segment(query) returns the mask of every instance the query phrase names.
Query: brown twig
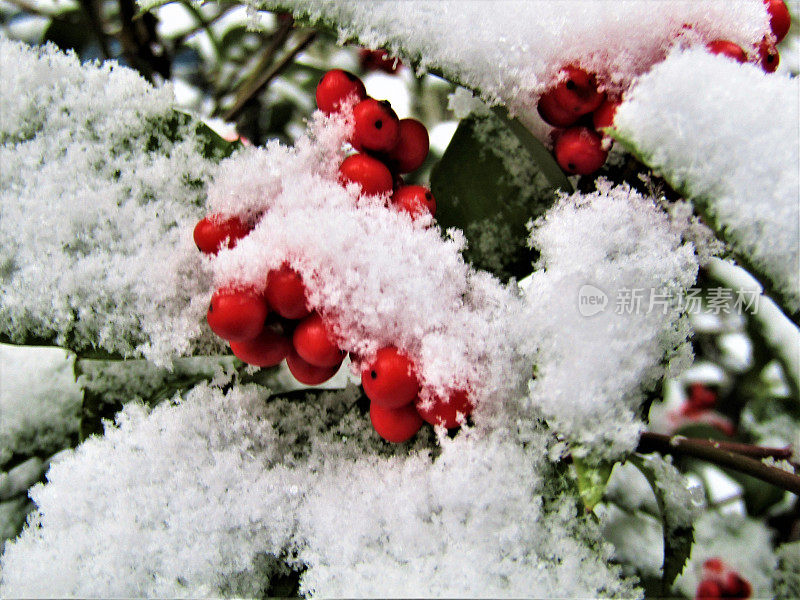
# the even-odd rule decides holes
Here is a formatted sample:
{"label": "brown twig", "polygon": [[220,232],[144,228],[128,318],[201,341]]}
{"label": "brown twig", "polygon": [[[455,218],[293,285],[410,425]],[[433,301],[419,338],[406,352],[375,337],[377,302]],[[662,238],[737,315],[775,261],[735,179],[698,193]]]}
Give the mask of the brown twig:
{"label": "brown twig", "polygon": [[[754,477],[800,496],[800,477],[776,467],[770,466],[751,456],[784,458],[787,449],[763,448],[727,442],[689,438],[682,436],[671,436],[649,432],[641,434],[637,452],[644,453],[658,452],[663,454],[682,455],[701,459],[716,465],[734,470]],[[736,449],[743,450],[746,446],[749,457]]]}
{"label": "brown twig", "polygon": [[[233,107],[224,113],[223,119],[227,121],[232,121],[252,98],[268,85],[268,83],[288,66],[300,52],[306,48],[316,37],[316,32],[310,31],[302,35],[296,45],[282,58],[278,61],[270,68],[260,73],[258,66],[254,71],[252,76],[242,88]],[[261,65],[264,61],[260,61],[259,68]]]}

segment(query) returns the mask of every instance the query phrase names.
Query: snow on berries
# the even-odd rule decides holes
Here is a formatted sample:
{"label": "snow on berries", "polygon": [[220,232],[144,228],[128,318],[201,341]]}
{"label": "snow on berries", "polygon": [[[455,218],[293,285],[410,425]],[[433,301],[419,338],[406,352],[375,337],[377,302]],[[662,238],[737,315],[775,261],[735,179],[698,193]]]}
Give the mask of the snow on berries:
{"label": "snow on berries", "polygon": [[[425,422],[449,428],[461,426],[485,397],[501,396],[522,383],[498,368],[499,360],[513,365],[525,343],[499,345],[509,336],[501,333],[524,305],[516,292],[473,271],[462,259],[463,238],[454,231],[446,237],[433,224],[437,203],[427,186],[403,185],[401,175],[419,168],[427,157],[429,142],[425,125],[414,119],[399,120],[388,102],[365,97],[359,79],[338,69],[325,74],[316,90],[320,111],[313,116],[308,133],[290,149],[271,142],[265,149],[248,149],[220,165],[220,175],[208,191],[212,214],[196,226],[199,232],[216,225],[201,247],[214,270],[215,287],[206,319],[213,332],[229,342],[234,354],[247,363],[261,367],[275,366],[285,359],[294,378],[307,385],[319,385],[335,375],[348,353],[354,374],[360,373],[365,394],[371,401],[370,418],[376,431],[387,441],[402,442],[412,438]],[[486,352],[487,339],[498,340],[496,352]],[[249,224],[238,229],[229,224]]]}
{"label": "snow on berries", "polygon": [[[569,174],[589,175],[601,168],[606,161],[608,148],[603,146],[601,137],[589,127],[583,126],[584,117],[591,115],[585,122],[599,132],[604,128],[613,126],[614,115],[620,100],[607,101],[606,87],[615,87],[610,80],[605,81],[597,74],[589,72],[575,65],[568,65],[563,67],[556,81],[538,98],[537,111],[542,120],[556,129],[553,152],[560,167]],[[786,35],[790,22],[788,10],[783,0],[764,0],[770,15],[771,36],[766,36],[757,44],[751,46],[749,55],[739,44],[727,39],[713,39],[706,42],[705,47],[709,53],[725,56],[739,63],[752,62],[760,64],[764,71],[770,73],[778,69],[779,55],[775,45]],[[694,30],[691,25],[686,24],[675,39],[682,39],[685,33]],[[624,90],[617,90],[618,94],[624,94]]]}
{"label": "snow on berries", "polygon": [[[476,91],[491,105],[504,104],[544,140],[549,132],[536,117],[537,112],[546,125],[560,129],[581,126],[592,127],[595,112],[606,97],[622,98],[636,80],[666,58],[673,49],[695,47],[761,66],[766,72],[776,71],[780,58],[776,48],[791,26],[790,15],[784,0],[745,0],[740,2],[675,0],[645,0],[633,3],[579,2],[522,2],[505,4],[497,18],[487,18],[483,4],[441,0],[434,11],[426,2],[406,2],[401,13],[391,4],[360,7],[348,2],[313,2],[314,10],[309,10],[309,0],[287,0],[281,5],[315,21],[335,24],[341,39],[355,39],[370,47],[384,47],[393,56],[414,58],[417,72],[438,71]],[[469,43],[464,43],[463,31],[470,31]],[[591,138],[583,137],[585,144],[593,144]],[[607,127],[611,125],[603,118],[598,118]]]}

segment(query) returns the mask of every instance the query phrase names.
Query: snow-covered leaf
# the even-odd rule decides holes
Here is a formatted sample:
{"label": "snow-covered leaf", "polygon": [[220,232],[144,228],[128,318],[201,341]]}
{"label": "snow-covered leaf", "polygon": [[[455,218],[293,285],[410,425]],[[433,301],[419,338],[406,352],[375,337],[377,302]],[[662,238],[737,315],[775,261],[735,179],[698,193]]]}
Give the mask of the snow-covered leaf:
{"label": "snow-covered leaf", "polygon": [[635,448],[643,424],[638,415],[645,391],[653,388],[663,375],[667,366],[678,371],[686,361],[688,325],[679,308],[686,289],[694,283],[698,267],[692,245],[683,242],[664,211],[650,198],[644,197],[625,186],[613,186],[601,180],[596,193],[564,196],[534,225],[530,242],[541,254],[538,268],[524,284],[537,351],[535,376],[530,383],[529,400],[570,443],[572,455],[581,458],[591,453],[591,460],[617,460]]}
{"label": "snow-covered leaf", "polygon": [[219,345],[200,325],[207,301],[208,277],[191,237],[192,226],[203,215],[204,187],[217,165],[201,155],[210,138],[203,128],[175,110],[170,86],[154,89],[135,72],[110,63],[81,65],[75,56],[64,55],[49,47],[36,49],[2,39],[0,43],[0,69],[6,77],[4,92],[0,97],[0,261],[0,339],[16,343],[47,342],[80,351],[98,349],[117,354],[145,353],[163,360],[175,355],[219,349]]}
{"label": "snow-covered leaf", "polygon": [[800,318],[800,177],[797,166],[800,161],[800,110],[797,99],[800,94],[800,79],[766,74],[757,65],[743,64],[696,50],[674,53],[638,81],[618,110],[612,135],[648,165],[663,175],[672,186],[694,202],[695,206],[722,239],[729,243],[737,260],[755,275],[768,292],[797,323]]}
{"label": "snow-covered leaf", "polygon": [[226,394],[203,383],[176,404],[164,403],[151,410],[130,402],[104,437],[94,437],[52,464],[47,482],[30,492],[38,508],[25,532],[6,548],[0,594],[4,596],[142,596],[177,597],[262,596],[291,566],[300,572],[301,593],[326,597],[502,596],[637,597],[636,585],[609,562],[610,552],[593,520],[581,514],[576,499],[566,492],[547,455],[554,438],[544,427],[535,427],[525,445],[504,435],[462,436],[446,441],[435,458],[430,451],[431,435],[424,435],[408,448],[389,445],[379,439],[359,409],[357,388],[295,400],[270,399],[264,388],[235,386]]}
{"label": "snow-covered leaf", "polygon": [[437,220],[442,228],[457,227],[465,233],[468,245],[464,255],[475,267],[488,270],[502,277],[523,276],[529,273],[535,256],[525,242],[527,222],[542,215],[555,199],[555,190],[571,191],[571,185],[550,154],[517,120],[508,118],[503,111],[495,110],[473,115],[461,121],[446,151],[431,173],[431,188],[437,201]]}
{"label": "snow-covered leaf", "polygon": [[692,549],[693,539],[693,522],[699,511],[701,501],[689,489],[681,474],[665,459],[657,455],[646,458],[638,456],[631,457],[631,463],[637,467],[647,479],[655,495],[662,521],[664,546],[664,556],[662,569],[663,593],[666,595],[675,579],[684,569]]}
{"label": "snow-covered leaf", "polygon": [[[611,89],[617,90],[664,57],[664,49],[675,43],[701,44],[714,39],[727,39],[747,48],[756,47],[768,30],[767,12],[760,0],[731,3],[726,0],[692,1],[688,0],[624,2],[555,2],[548,0],[508,1],[404,0],[401,11],[393,2],[364,2],[357,0],[247,0],[251,8],[291,12],[302,23],[333,30],[341,41],[356,41],[367,48],[383,48],[420,70],[443,74],[445,78],[479,92],[488,102],[501,104],[542,124],[534,114],[538,95],[548,87],[563,66],[576,63],[608,80]],[[258,26],[258,15],[252,15],[253,25]]]}

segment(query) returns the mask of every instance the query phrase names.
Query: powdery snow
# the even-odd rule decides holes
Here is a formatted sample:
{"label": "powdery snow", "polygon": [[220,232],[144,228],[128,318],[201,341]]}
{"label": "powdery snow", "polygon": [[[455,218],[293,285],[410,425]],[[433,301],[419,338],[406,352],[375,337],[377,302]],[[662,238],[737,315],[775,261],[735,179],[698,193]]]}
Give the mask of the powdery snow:
{"label": "powdery snow", "polygon": [[740,259],[746,259],[757,273],[766,274],[769,282],[792,312],[800,310],[800,175],[798,168],[800,162],[800,80],[779,75],[768,75],[755,66],[736,62],[696,50],[676,52],[646,75],[632,88],[616,115],[615,124],[618,137],[640,154],[648,165],[661,172],[673,186],[695,201],[722,233]]}
{"label": "powdery snow", "polygon": [[217,343],[199,327],[207,305],[191,302],[210,285],[191,237],[192,226],[202,214],[203,188],[216,166],[198,154],[198,140],[191,125],[179,125],[169,86],[155,90],[134,71],[111,64],[81,66],[77,57],[56,52],[52,47],[34,48],[0,39],[0,70],[4,75],[4,88],[0,98],[0,267],[0,335],[17,343],[41,337],[74,349],[97,348],[129,355],[140,350],[155,359],[188,352],[194,346],[214,347]]}
{"label": "powdery snow", "polygon": [[261,596],[284,560],[307,568],[301,579],[302,590],[321,596],[504,596],[635,597],[637,592],[608,561],[611,549],[601,542],[594,521],[580,515],[579,506],[546,458],[552,437],[539,427],[526,445],[494,435],[446,441],[435,459],[420,440],[416,449],[382,443],[356,406],[353,390],[325,394],[302,401],[267,400],[264,388],[234,387],[227,395],[201,384],[177,405],[164,403],[148,414],[143,406],[129,403],[104,438],[93,438],[51,466],[48,483],[31,491],[39,510],[20,538],[8,544],[3,560],[0,593],[5,597],[122,596],[147,597]]}
{"label": "powdery snow", "polygon": [[674,369],[679,369],[688,356],[688,323],[680,315],[680,299],[696,279],[697,265],[692,244],[683,243],[677,229],[673,230],[668,217],[655,203],[624,186],[613,187],[600,180],[599,191],[588,195],[576,194],[563,198],[533,227],[531,242],[541,253],[539,268],[527,282],[526,293],[540,348],[530,388],[530,402],[540,408],[557,430],[579,444],[614,457],[634,447],[642,424],[636,413],[645,390],[652,388],[663,376],[666,364],[672,359]]}
{"label": "powdery snow", "polygon": [[[457,230],[444,239],[429,217],[413,221],[407,214],[386,208],[384,199],[361,197],[357,184],[343,187],[337,179],[338,165],[344,157],[343,145],[353,127],[345,116],[326,117],[316,112],[309,131],[291,149],[272,142],[263,149],[249,149],[223,163],[209,191],[210,211],[221,214],[237,214],[256,223],[254,230],[234,248],[205,259],[213,265],[215,285],[264,288],[269,271],[287,263],[301,274],[307,287],[310,305],[325,317],[342,348],[368,362],[381,347],[394,345],[414,359],[425,393],[467,388],[478,403],[489,397],[498,402],[524,387],[533,348],[530,323],[525,317],[525,307],[515,285],[505,286],[488,274],[471,269],[462,258],[463,237]],[[354,369],[359,372],[360,361],[355,360]]]}
{"label": "powdery snow", "polygon": [[23,456],[36,455],[45,456],[69,445],[71,439],[78,434],[82,394],[75,382],[73,371],[73,358],[60,349],[20,348],[2,344],[0,348],[0,467],[14,454]]}
{"label": "powdery snow", "polygon": [[679,40],[687,45],[702,44],[715,39],[727,39],[751,50],[769,33],[768,16],[761,0],[728,1],[646,0],[599,2],[552,0],[529,0],[517,1],[405,0],[400,11],[394,2],[362,2],[358,0],[247,0],[250,7],[289,10],[299,17],[334,28],[341,42],[354,39],[367,48],[383,47],[421,71],[441,72],[448,78],[479,91],[489,102],[506,104],[512,110],[533,116],[537,97],[550,85],[564,65],[577,64],[600,75],[610,89],[621,89],[665,56],[669,48]]}

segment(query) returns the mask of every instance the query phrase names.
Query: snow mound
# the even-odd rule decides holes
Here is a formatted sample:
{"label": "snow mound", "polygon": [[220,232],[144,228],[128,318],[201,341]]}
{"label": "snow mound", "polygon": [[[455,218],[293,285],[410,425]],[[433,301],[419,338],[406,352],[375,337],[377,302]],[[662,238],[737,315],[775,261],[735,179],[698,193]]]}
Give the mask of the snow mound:
{"label": "snow mound", "polygon": [[740,259],[745,259],[756,273],[762,273],[792,312],[800,310],[800,188],[800,104],[800,79],[766,74],[755,66],[736,62],[695,50],[674,53],[642,78],[631,90],[616,115],[617,136],[649,165],[663,174],[671,185],[693,200],[716,226]]}
{"label": "snow mound", "polygon": [[612,187],[600,179],[597,193],[562,197],[548,213],[534,224],[530,242],[541,252],[539,268],[526,284],[526,294],[539,347],[533,379],[530,384],[530,402],[541,409],[557,430],[584,447],[615,457],[634,448],[642,424],[637,412],[645,390],[651,389],[661,378],[669,360],[677,370],[687,358],[689,325],[681,315],[681,303],[686,289],[694,283],[698,271],[693,245],[682,242],[679,233],[653,199],[644,197],[625,186]]}
{"label": "snow mound", "polygon": [[308,397],[306,401],[270,400],[263,389],[235,387],[226,394],[202,384],[176,405],[165,402],[148,414],[143,406],[129,403],[103,438],[94,437],[53,464],[46,484],[35,487],[31,494],[39,509],[22,535],[8,545],[3,559],[0,592],[4,597],[142,597],[262,596],[269,590],[269,580],[284,571],[286,562],[303,571],[301,590],[321,596],[507,596],[634,597],[637,592],[608,561],[611,549],[600,540],[596,524],[580,514],[579,506],[546,457],[553,438],[541,427],[526,445],[496,436],[458,438],[444,443],[435,459],[428,450],[385,445],[356,408],[354,389]]}
{"label": "snow mound", "polygon": [[70,445],[73,438],[77,437],[79,427],[82,395],[73,375],[74,356],[70,356],[61,349],[23,348],[0,344],[0,467],[14,455],[27,456],[35,455],[46,456]]}
{"label": "snow mound", "polygon": [[[768,15],[761,0],[738,1],[642,0],[622,2],[601,2],[534,0],[509,1],[405,0],[401,11],[392,3],[366,3],[355,0],[247,0],[251,7],[290,10],[297,16],[335,29],[341,42],[355,39],[368,48],[384,47],[421,71],[442,72],[446,77],[478,91],[491,103],[501,103],[523,114],[534,114],[537,97],[553,82],[561,68],[572,63],[599,74],[610,89],[619,91],[665,56],[668,48],[677,43],[702,45],[714,39],[728,39],[750,51],[769,33]],[[464,43],[466,31],[470,42]]]}
{"label": "snow mound", "polygon": [[[191,228],[201,213],[204,184],[215,170],[214,162],[203,158],[198,150],[201,143],[187,117],[173,110],[171,87],[152,88],[135,71],[112,64],[82,66],[76,56],[57,52],[53,47],[31,48],[23,44],[0,39],[0,70],[4,75],[4,91],[0,97],[0,261],[0,337],[16,343],[46,341],[74,349],[97,348],[128,355],[141,351],[155,359],[185,353],[201,339],[200,319],[206,308],[191,301],[209,285],[191,239]],[[215,343],[208,335],[206,345]]]}

